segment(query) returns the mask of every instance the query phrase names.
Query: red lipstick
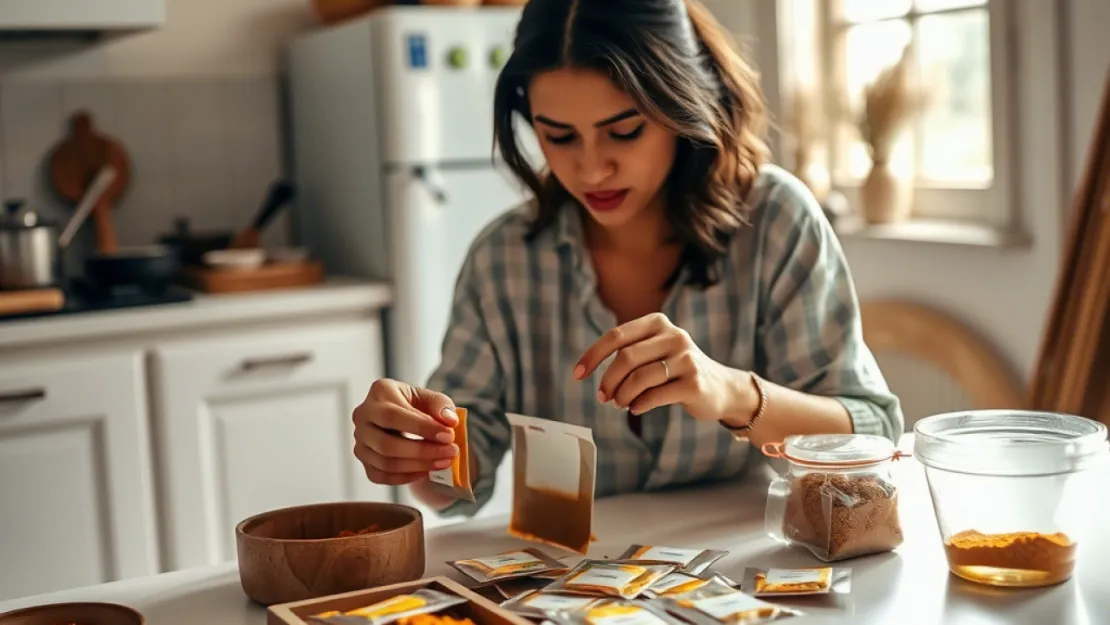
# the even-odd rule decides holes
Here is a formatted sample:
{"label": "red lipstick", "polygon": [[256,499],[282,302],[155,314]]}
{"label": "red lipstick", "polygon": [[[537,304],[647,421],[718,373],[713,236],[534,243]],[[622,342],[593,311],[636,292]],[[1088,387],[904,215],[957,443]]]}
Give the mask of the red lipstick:
{"label": "red lipstick", "polygon": [[619,207],[627,196],[630,190],[626,189],[591,192],[585,194],[586,200],[590,208],[596,211],[601,212],[611,211]]}

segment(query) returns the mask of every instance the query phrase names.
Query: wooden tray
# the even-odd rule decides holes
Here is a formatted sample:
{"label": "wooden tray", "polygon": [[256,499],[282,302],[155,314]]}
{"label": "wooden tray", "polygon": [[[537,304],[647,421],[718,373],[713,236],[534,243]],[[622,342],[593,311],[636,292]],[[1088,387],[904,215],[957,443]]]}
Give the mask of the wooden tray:
{"label": "wooden tray", "polygon": [[202,293],[230,293],[258,291],[307,286],[319,283],[324,279],[324,269],[322,263],[316,261],[302,262],[270,263],[254,269],[231,269],[190,266],[183,268],[180,281],[186,286]]}
{"label": "wooden tray", "polygon": [[496,604],[446,577],[432,577],[419,580],[301,601],[270,606],[267,611],[267,625],[308,625],[310,616],[329,611],[347,611],[362,607],[405,593],[424,588],[441,591],[467,598],[468,602],[444,611],[457,618],[469,618],[477,625],[535,625],[531,621],[501,608]]}

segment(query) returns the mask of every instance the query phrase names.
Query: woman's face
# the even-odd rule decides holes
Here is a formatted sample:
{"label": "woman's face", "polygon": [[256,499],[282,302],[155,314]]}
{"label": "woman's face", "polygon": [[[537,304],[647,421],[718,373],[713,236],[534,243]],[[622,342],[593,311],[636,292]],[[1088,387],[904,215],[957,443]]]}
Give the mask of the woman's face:
{"label": "woman's face", "polygon": [[631,98],[617,87],[604,75],[595,71],[563,69],[540,74],[533,78],[528,90],[534,127],[548,165],[558,180],[590,213],[601,226],[617,227],[629,222],[649,206],[657,207],[662,205],[653,201],[660,193],[675,158],[676,137],[662,126],[640,114]]}

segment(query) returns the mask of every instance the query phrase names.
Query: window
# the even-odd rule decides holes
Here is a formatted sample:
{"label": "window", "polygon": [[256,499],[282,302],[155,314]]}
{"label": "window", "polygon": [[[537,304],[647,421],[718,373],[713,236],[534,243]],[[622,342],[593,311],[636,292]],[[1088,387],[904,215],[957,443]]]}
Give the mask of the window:
{"label": "window", "polygon": [[912,82],[922,100],[891,152],[889,167],[913,183],[912,219],[969,223],[1004,229],[1009,225],[1011,202],[1009,99],[1006,0],[779,0],[780,72],[786,101],[808,95],[822,121],[819,136],[821,160],[825,162],[833,187],[843,192],[853,205],[858,205],[859,187],[871,169],[871,155],[858,130],[865,89],[886,69],[892,67],[906,54]]}

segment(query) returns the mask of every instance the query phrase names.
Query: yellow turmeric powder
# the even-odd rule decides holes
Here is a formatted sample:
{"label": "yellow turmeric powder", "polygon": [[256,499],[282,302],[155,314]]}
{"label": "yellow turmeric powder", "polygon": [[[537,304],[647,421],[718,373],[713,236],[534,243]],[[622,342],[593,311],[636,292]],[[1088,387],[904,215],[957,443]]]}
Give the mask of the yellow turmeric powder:
{"label": "yellow turmeric powder", "polygon": [[1038,586],[1058,583],[1068,579],[1074,570],[1076,545],[1068,536],[1062,533],[1044,534],[1036,532],[1020,532],[1000,534],[985,534],[972,529],[952,535],[944,544],[950,568],[956,575],[975,581],[994,585],[1013,586]]}

